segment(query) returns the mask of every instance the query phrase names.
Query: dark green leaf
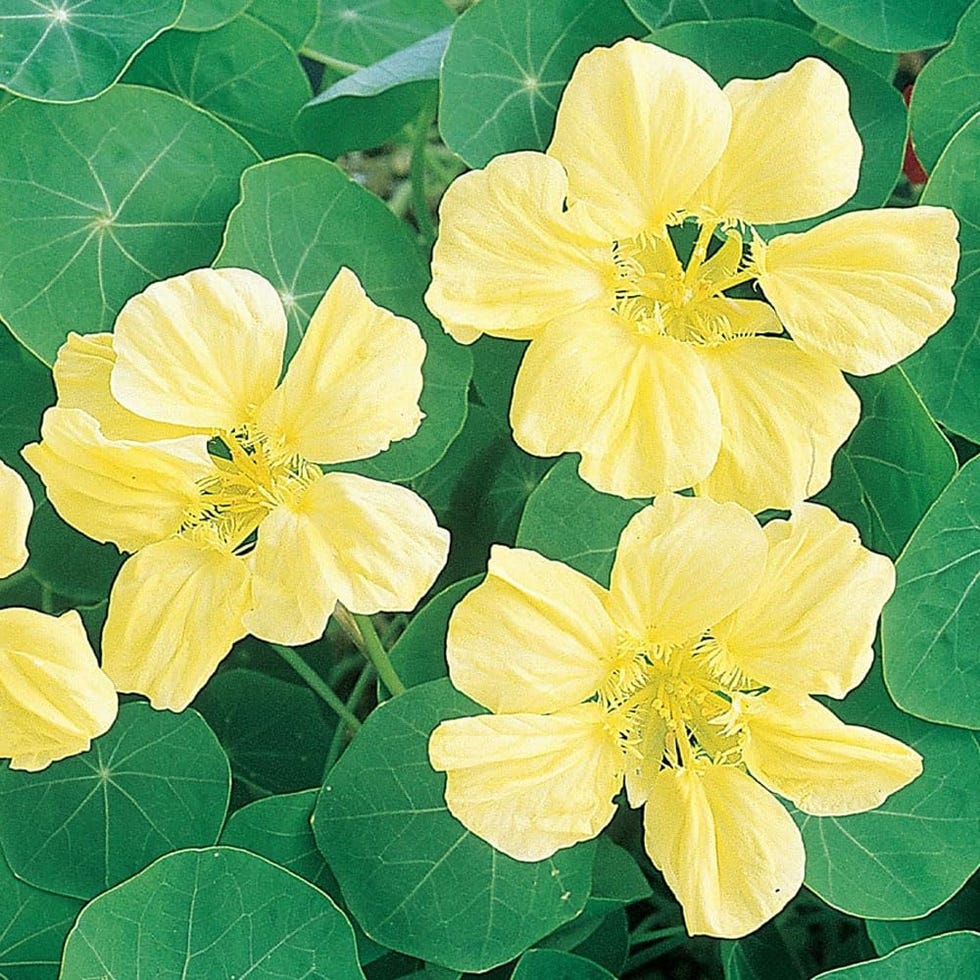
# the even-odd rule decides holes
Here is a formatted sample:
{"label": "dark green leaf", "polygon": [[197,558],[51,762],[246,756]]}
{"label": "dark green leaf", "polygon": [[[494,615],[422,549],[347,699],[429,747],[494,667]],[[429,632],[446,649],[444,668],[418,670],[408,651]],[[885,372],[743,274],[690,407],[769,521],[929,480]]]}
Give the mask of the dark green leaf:
{"label": "dark green leaf", "polygon": [[974,932],[957,932],[931,938],[901,948],[880,959],[819,974],[814,980],[922,980],[927,977],[944,978],[960,978],[964,980],[975,975],[977,965],[980,961],[980,935]]}
{"label": "dark green leaf", "polygon": [[648,897],[651,893],[651,888],[642,870],[629,852],[605,837],[600,837],[598,843],[593,871],[592,897],[627,905]]}
{"label": "dark green leaf", "polygon": [[42,411],[54,402],[55,394],[50,371],[20,345],[6,328],[0,325],[0,390],[4,393],[0,405],[0,459],[23,475],[37,492],[36,499],[41,497],[40,483],[33,471],[20,456],[20,451],[24,445],[39,439]]}
{"label": "dark green leaf", "polygon": [[512,975],[512,980],[614,980],[613,974],[592,961],[565,951],[553,949],[532,949],[525,953],[518,962]]}

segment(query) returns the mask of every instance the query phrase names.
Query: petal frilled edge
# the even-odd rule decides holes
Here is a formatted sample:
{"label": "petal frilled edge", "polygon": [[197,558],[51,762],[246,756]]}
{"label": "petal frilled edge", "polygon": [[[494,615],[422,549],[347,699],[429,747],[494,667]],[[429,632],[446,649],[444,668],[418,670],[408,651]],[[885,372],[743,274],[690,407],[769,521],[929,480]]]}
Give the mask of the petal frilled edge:
{"label": "petal frilled edge", "polygon": [[722,437],[718,403],[697,353],[688,345],[665,336],[640,336],[627,320],[611,312],[597,311],[557,320],[533,341],[525,354],[515,384],[510,416],[516,442],[532,455],[551,456],[570,450],[581,454],[580,475],[596,489],[626,497],[640,497],[685,488],[704,478],[715,462]]}
{"label": "petal frilled edge", "polygon": [[450,618],[446,652],[452,684],[474,700],[495,712],[551,712],[585,701],[597,691],[608,673],[608,661],[616,654],[616,628],[605,609],[606,591],[580,572],[528,550],[497,546],[492,548],[486,580],[462,598]]}
{"label": "petal frilled edge", "polygon": [[0,579],[8,576],[22,568],[29,558],[26,544],[27,532],[33,512],[33,503],[29,490],[20,475],[0,461],[0,538]]}
{"label": "petal frilled edge", "polygon": [[805,855],[802,838],[791,816],[772,794],[739,769],[731,766],[710,765],[697,769],[664,769],[656,778],[644,812],[645,848],[681,904],[688,933],[736,939],[753,931],[777,914],[795,895],[803,882]]}
{"label": "petal frilled edge", "polygon": [[605,714],[597,704],[585,704],[551,715],[524,714],[488,715],[443,721],[430,736],[429,757],[434,769],[447,772],[446,801],[449,811],[470,831],[518,861],[536,861],[552,856],[559,849],[595,837],[615,813],[613,798],[623,786],[623,752],[605,724]]}
{"label": "petal frilled edge", "polygon": [[126,303],[115,322],[113,346],[117,357],[110,381],[112,396],[132,412],[157,422],[226,431],[253,420],[254,412],[275,389],[281,370],[287,330],[286,315],[276,289],[267,280],[250,270],[227,268],[197,270],[153,284]]}
{"label": "petal frilled edge", "polygon": [[628,238],[643,232],[662,235],[671,216],[690,202],[691,196],[720,158],[729,136],[732,114],[730,103],[716,83],[694,62],[653,45],[627,38],[608,48],[595,48],[580,59],[559,104],[553,138],[547,152],[566,167],[571,201],[585,201],[614,238]]}
{"label": "petal frilled edge", "polygon": [[484,170],[471,171],[454,180],[440,204],[440,231],[432,256],[432,283],[424,297],[430,310],[457,341],[470,344],[482,333],[515,339],[529,339],[556,316],[586,308],[611,308],[617,281],[611,238],[591,226],[579,208],[565,209],[567,178],[560,164],[541,153],[521,152],[496,157]]}
{"label": "petal frilled edge", "polygon": [[421,367],[427,351],[417,325],[371,302],[354,273],[343,267],[325,292],[281,384],[258,411],[259,429],[284,441],[285,448],[315,462],[328,464],[369,458],[388,448],[391,442],[413,436],[423,417],[418,405],[423,383]]}
{"label": "petal frilled edge", "polygon": [[957,220],[951,209],[921,206],[845,213],[802,233],[779,236],[766,245],[753,245],[760,285],[800,349],[828,358],[842,370],[857,375],[876,374],[912,354],[951,317],[955,303],[952,289],[958,264]]}

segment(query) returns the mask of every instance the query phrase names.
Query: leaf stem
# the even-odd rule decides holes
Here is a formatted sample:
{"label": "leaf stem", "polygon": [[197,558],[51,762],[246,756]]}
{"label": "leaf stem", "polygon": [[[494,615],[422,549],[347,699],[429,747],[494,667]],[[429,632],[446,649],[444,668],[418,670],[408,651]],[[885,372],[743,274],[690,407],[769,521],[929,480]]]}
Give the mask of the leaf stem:
{"label": "leaf stem", "polygon": [[436,238],[436,230],[429,208],[425,187],[429,130],[435,118],[435,106],[433,101],[429,99],[423,107],[416,120],[413,134],[410,176],[412,195],[412,207],[419,232],[427,248],[431,248]]}
{"label": "leaf stem", "polygon": [[294,649],[274,643],[268,644],[339,717],[354,734],[361,726],[361,722],[348,706],[304,659]]}
{"label": "leaf stem", "polygon": [[[347,708],[353,712],[356,708],[375,676],[374,667],[369,663],[365,663],[346,701]],[[330,743],[324,768],[324,776],[329,771],[339,758],[343,749],[345,730],[343,726],[338,726]]]}
{"label": "leaf stem", "polygon": [[361,614],[350,614],[358,629],[363,643],[363,651],[374,666],[381,681],[393,697],[404,693],[406,688],[394,668],[382,643],[375,627],[369,616]]}

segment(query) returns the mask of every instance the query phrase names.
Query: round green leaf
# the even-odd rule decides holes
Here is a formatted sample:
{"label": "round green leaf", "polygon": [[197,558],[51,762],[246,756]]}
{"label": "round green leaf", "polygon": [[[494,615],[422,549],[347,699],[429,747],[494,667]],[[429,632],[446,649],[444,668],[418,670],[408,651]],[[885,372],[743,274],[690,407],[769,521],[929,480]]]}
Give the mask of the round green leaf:
{"label": "round green leaf", "polygon": [[277,980],[287,977],[329,976],[333,980],[363,980],[350,923],[329,897],[292,873],[254,854],[228,847],[213,847],[168,854],[134,877],[87,904],[67,939],[62,966],[62,977],[98,977],[102,980],[130,980],[139,976],[174,977],[202,980],[231,977]]}
{"label": "round green leaf", "polygon": [[120,76],[137,52],[156,36],[174,23],[181,11],[183,0],[53,0],[49,5],[32,0],[5,0],[0,17],[0,87],[29,98],[53,102],[71,102],[93,98],[111,86]]}
{"label": "round green leaf", "polygon": [[794,5],[783,0],[624,0],[640,21],[653,30],[678,22],[728,20],[739,18],[756,18],[785,23],[808,31],[814,23]]}
{"label": "round green leaf", "polygon": [[971,0],[932,0],[928,4],[917,0],[893,0],[876,4],[871,4],[854,0],[792,0],[798,7],[816,21],[870,48],[879,50],[901,52],[939,46],[952,37],[958,20]]}
{"label": "round green leaf", "polygon": [[125,81],[169,91],[220,118],[244,137],[265,157],[281,155],[298,149],[291,122],[310,97],[310,85],[294,51],[276,31],[250,16],[246,15],[207,33],[168,32],[149,45],[136,59],[126,75]]}
{"label": "round green leaf", "polygon": [[17,338],[49,365],[70,329],[85,333],[109,330],[122,303],[151,282],[209,263],[219,245],[223,224],[237,196],[239,172],[256,158],[246,143],[223,124],[173,95],[140,87],[119,85],[92,101],[66,107],[17,101],[0,112],[0,141],[5,159],[0,187],[0,212],[5,216],[4,233],[0,238],[0,314]]}
{"label": "round green leaf", "polygon": [[176,25],[181,31],[210,31],[225,25],[244,11],[250,4],[250,0],[185,0],[184,8]]}
{"label": "round green leaf", "polygon": [[367,720],[327,778],[312,818],[317,843],[340,884],[348,907],[369,936],[385,946],[458,971],[483,971],[505,962],[580,912],[589,894],[594,845],[591,841],[559,852],[551,859],[535,863],[512,860],[469,832],[448,812],[444,800],[445,777],[432,771],[427,754],[428,736],[441,720],[483,711],[444,680],[422,685],[382,704]]}
{"label": "round green leaf", "polygon": [[296,155],[249,168],[242,177],[242,200],[232,213],[215,266],[243,266],[261,273],[277,287],[287,309],[289,325],[288,355],[295,351],[312,313],[326,289],[343,265],[355,270],[373,301],[418,323],[428,347],[423,373],[425,384],[420,404],[426,417],[416,435],[393,446],[379,457],[343,467],[379,479],[408,480],[434,465],[463,425],[472,362],[469,352],[446,335],[427,312],[421,300],[429,275],[410,231],[373,195],[353,182],[338,167],[314,155]]}
{"label": "round green leaf", "polygon": [[214,843],[224,822],[230,787],[228,760],[212,731],[193,709],[178,715],[155,711],[143,702],[122,705],[116,724],[84,753],[56,763],[37,773],[0,768],[0,844],[13,871],[26,882],[60,894],[87,899],[136,872],[161,854],[177,848]]}
{"label": "round green leaf", "polygon": [[966,978],[974,976],[980,959],[980,933],[963,931],[939,936],[902,947],[880,959],[858,964],[819,974],[814,980],[921,980],[926,977],[947,978]]}
{"label": "round green leaf", "polygon": [[891,695],[902,709],[931,721],[970,728],[980,728],[980,660],[977,656],[977,640],[980,630],[980,458],[975,458],[963,467],[919,525],[897,564],[897,589],[885,608],[882,623],[882,645],[885,679]]}
{"label": "round green leaf", "polygon": [[[40,420],[44,409],[55,402],[55,394],[51,373],[22,347],[4,326],[0,324],[0,389],[4,394],[0,407],[0,459],[21,473],[36,490],[41,485],[35,473],[20,456],[20,450],[26,444],[40,438]],[[43,498],[43,490],[38,490],[36,499]]]}
{"label": "round green leaf", "polygon": [[575,954],[555,949],[533,949],[525,953],[518,962],[512,975],[512,980],[615,980],[614,975],[598,964]]}
{"label": "round green leaf", "polygon": [[620,0],[553,0],[547,3],[528,4],[525,0],[484,0],[468,9],[456,22],[443,61],[439,125],[444,142],[471,166],[482,167],[497,154],[522,149],[544,149],[549,142],[559,98],[578,58],[596,45],[609,44],[627,35],[639,36],[644,31]]}
{"label": "round green leaf", "polygon": [[980,331],[980,190],[976,178],[976,167],[980,154],[980,112],[963,126],[944,151],[923,193],[922,203],[951,207],[960,221],[959,237],[961,254],[955,293],[956,307],[953,317],[923,347],[904,362],[903,367],[933,416],[950,429],[975,442],[980,442],[980,414],[977,410],[977,391],[980,386],[980,345],[976,342]]}
{"label": "round green leaf", "polygon": [[289,4],[280,0],[253,0],[248,8],[249,15],[261,21],[278,32],[294,50],[298,51],[303,45],[316,23],[318,15],[318,0],[290,0]]}

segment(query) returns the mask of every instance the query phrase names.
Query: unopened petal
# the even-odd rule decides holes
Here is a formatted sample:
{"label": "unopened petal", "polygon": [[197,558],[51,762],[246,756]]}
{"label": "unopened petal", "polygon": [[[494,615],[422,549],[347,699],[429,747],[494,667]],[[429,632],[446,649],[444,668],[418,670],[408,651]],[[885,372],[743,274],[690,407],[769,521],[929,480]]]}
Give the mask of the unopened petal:
{"label": "unopened petal", "polygon": [[659,774],[646,804],[644,819],[646,851],[682,905],[688,933],[735,939],[750,933],[777,914],[796,895],[804,876],[805,855],[801,835],[789,813],[771,794],[749,776],[733,766],[709,765],[696,769],[666,769]]}
{"label": "unopened petal", "polygon": [[33,512],[33,503],[28,489],[20,475],[0,461],[0,545],[0,579],[8,576],[19,570],[27,562],[28,556],[26,541],[28,528]]}
{"label": "unopened petal", "polygon": [[613,799],[623,784],[623,755],[614,736],[605,728],[603,711],[593,703],[551,715],[524,714],[479,716],[445,721],[433,732],[428,746],[432,767],[447,774],[446,802],[450,812],[469,830],[516,860],[537,861],[551,856],[559,849],[595,837],[615,814]]}
{"label": "unopened petal", "polygon": [[880,372],[914,352],[951,317],[955,303],[952,289],[960,250],[956,238],[958,223],[952,211],[941,207],[920,206],[845,213],[829,220],[804,233],[779,236],[753,255],[759,255],[759,282],[794,340],[805,351],[828,358],[842,370],[859,376]]}

